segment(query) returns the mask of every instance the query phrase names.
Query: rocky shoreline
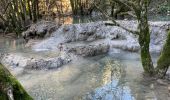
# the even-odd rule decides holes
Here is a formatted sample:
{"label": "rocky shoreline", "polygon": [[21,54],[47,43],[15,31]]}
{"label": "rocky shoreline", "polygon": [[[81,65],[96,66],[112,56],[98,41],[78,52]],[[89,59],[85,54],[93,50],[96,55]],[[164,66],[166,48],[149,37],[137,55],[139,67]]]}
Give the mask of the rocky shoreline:
{"label": "rocky shoreline", "polygon": [[[15,74],[17,77],[18,73],[17,72],[19,67],[19,74],[24,73],[24,70],[31,71],[38,70],[38,72],[45,70],[44,74],[49,71],[54,71],[50,69],[57,69],[65,65],[70,67],[69,63],[74,63],[80,61],[85,58],[91,57],[96,56],[103,54],[107,54],[112,53],[112,57],[117,52],[121,53],[122,52],[132,52],[136,53],[140,52],[140,47],[137,41],[138,37],[116,26],[108,26],[105,24],[111,22],[97,22],[77,24],[56,26],[52,22],[51,26],[49,21],[47,25],[39,24],[35,24],[34,27],[29,29],[25,32],[23,32],[23,37],[29,41],[24,45],[31,48],[32,54],[28,53],[16,52],[0,53],[0,60],[3,65],[12,69],[14,69],[17,74]],[[126,73],[124,67],[121,63],[114,60],[110,58],[111,62],[105,62],[102,68],[103,71],[101,72],[102,80],[101,86],[83,94],[81,97],[82,100],[99,100],[97,99],[106,100],[111,100],[115,98],[144,98],[142,97],[134,96],[132,92],[134,87],[120,85],[121,81],[125,79]],[[163,45],[166,39],[166,31],[170,26],[170,22],[149,22],[151,29],[151,34],[150,53],[160,53]],[[162,90],[164,94],[159,97],[164,98],[168,96],[169,83],[168,78],[165,80],[155,79],[147,80],[147,77],[140,80],[133,82],[129,81],[132,85],[145,87],[149,91],[153,91],[153,89],[155,93],[160,93]],[[134,21],[117,21],[126,27],[135,30],[137,27],[137,23]],[[36,87],[37,90],[30,90],[32,94],[35,98],[39,98],[37,95],[41,96],[41,88]],[[52,83],[57,84],[58,81],[54,75],[52,79],[47,85],[46,88]],[[155,97],[154,95],[148,94],[144,92],[136,91],[143,95]],[[96,67],[102,63],[95,64],[95,60],[94,59],[94,66],[90,65],[95,68],[90,70],[96,69]],[[41,31],[44,30],[48,30],[52,29],[49,26],[55,27],[55,30],[51,31]],[[65,74],[64,71],[62,75],[57,74],[62,80]],[[68,80],[74,72],[70,71],[69,77]],[[82,74],[80,70],[76,79]],[[143,82],[144,80],[144,85],[140,83],[140,86],[138,82]],[[45,52],[49,56],[43,56]],[[33,79],[37,80],[36,74]],[[40,75],[42,79],[40,82],[42,81],[44,76]],[[53,52],[50,55],[46,52]],[[49,79],[52,76],[47,75]],[[90,68],[87,66],[83,69]],[[106,61],[110,61],[107,57]],[[58,90],[58,86],[54,85]],[[48,79],[44,78],[45,82]],[[45,89],[43,84],[42,89]],[[136,66],[134,63],[134,69]],[[99,67],[98,70],[102,70]],[[36,95],[32,93],[37,93]],[[33,84],[37,84],[36,82]],[[123,95],[120,93],[124,93]],[[84,75],[83,80],[84,82]],[[48,73],[54,73],[50,72]],[[147,97],[145,98],[151,98]]]}
{"label": "rocky shoreline", "polygon": [[[33,51],[37,52],[44,51],[44,52],[49,51],[53,51],[58,52],[61,54],[57,56],[55,57],[47,58],[39,57],[41,58],[28,57],[15,53],[16,54],[12,53],[4,54],[1,58],[1,62],[6,66],[19,67],[31,69],[45,69],[58,68],[68,63],[73,60],[75,56],[87,57],[99,55],[108,53],[110,50],[117,49],[130,52],[139,52],[140,48],[138,43],[137,40],[137,36],[134,35],[116,26],[107,26],[106,23],[112,23],[108,21],[106,22],[97,22],[77,24],[66,25],[58,26],[56,25],[52,22],[40,22],[30,27],[27,31],[22,33],[23,37],[26,39],[28,39],[28,43],[25,45],[28,45],[32,39],[37,40],[37,37],[42,37],[46,36],[46,38],[38,42],[34,43],[30,45]],[[170,22],[148,22],[150,23],[151,33],[151,38],[150,49],[151,53],[160,53],[163,45],[166,39],[166,32],[167,30],[170,26]],[[130,29],[135,30],[137,29],[137,22],[135,21],[117,21],[122,25]],[[49,35],[49,31],[51,32]]]}

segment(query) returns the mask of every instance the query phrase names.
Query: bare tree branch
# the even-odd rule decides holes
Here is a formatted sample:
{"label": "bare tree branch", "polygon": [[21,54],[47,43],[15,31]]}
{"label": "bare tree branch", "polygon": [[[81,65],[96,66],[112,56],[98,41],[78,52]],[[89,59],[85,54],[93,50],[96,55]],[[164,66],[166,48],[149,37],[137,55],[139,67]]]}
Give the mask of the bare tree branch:
{"label": "bare tree branch", "polygon": [[118,15],[129,15],[134,18],[136,18],[138,17],[131,12],[129,11],[127,12],[122,12]]}
{"label": "bare tree branch", "polygon": [[7,22],[6,21],[3,16],[4,15],[0,14],[0,18],[3,22]]}
{"label": "bare tree branch", "polygon": [[113,0],[113,2],[115,2],[119,4],[119,5],[123,5],[127,7],[136,13],[136,14],[138,18],[139,12],[140,5],[138,4],[139,5],[134,4],[136,3],[128,0],[122,0],[124,1],[120,0]]}
{"label": "bare tree branch", "polygon": [[3,14],[5,14],[8,8],[10,3],[12,3],[12,1],[9,1],[7,4],[7,5],[4,10]]}
{"label": "bare tree branch", "polygon": [[108,25],[117,26],[133,34],[139,35],[139,32],[137,31],[131,30],[123,26],[117,22],[115,22],[117,21],[112,18],[110,18],[110,16],[106,13],[108,12],[105,12],[101,9],[95,4],[94,4],[99,11],[107,18],[110,19],[113,23],[114,24],[108,23],[105,24]]}

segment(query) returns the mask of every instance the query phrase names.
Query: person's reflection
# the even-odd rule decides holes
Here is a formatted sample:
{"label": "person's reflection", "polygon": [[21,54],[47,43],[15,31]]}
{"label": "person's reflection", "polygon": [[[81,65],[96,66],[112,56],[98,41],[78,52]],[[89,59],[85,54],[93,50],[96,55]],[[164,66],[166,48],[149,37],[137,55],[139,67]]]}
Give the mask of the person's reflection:
{"label": "person's reflection", "polygon": [[12,49],[15,50],[16,48],[16,40],[12,40],[14,41],[11,41],[12,45]]}

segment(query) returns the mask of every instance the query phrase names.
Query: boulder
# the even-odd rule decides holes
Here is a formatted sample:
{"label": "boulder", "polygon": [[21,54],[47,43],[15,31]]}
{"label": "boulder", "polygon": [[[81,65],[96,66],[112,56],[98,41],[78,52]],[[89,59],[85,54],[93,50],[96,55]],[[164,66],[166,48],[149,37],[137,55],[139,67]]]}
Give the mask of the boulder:
{"label": "boulder", "polygon": [[[106,26],[105,23],[106,22],[94,22],[92,23],[85,23],[81,24],[65,25],[61,26],[58,30],[54,32],[50,38],[43,41],[33,46],[33,49],[37,51],[42,50],[53,50],[58,49],[55,47],[61,43],[70,43],[75,42],[79,43],[81,41],[87,42],[91,42],[100,40],[105,39],[110,39],[110,43],[114,42],[116,40],[125,40],[126,43],[133,43],[131,42],[126,42],[129,41],[135,41],[137,40],[133,38],[132,35],[126,34],[127,33],[126,31],[121,29],[117,27]],[[129,47],[124,47],[126,46],[118,44],[119,45],[125,50],[126,50],[126,48],[130,51],[136,51],[139,49],[138,45],[134,43],[135,45],[134,47],[133,44]],[[111,46],[116,48],[119,46],[112,46],[112,44],[110,44]],[[82,49],[81,46],[80,48]],[[78,51],[80,50],[75,50]]]}
{"label": "boulder", "polygon": [[91,45],[77,46],[72,47],[68,48],[68,52],[71,53],[82,56],[94,56],[102,54],[106,54],[109,50],[109,45],[102,43],[104,44],[100,44],[94,45],[95,44]]}
{"label": "boulder", "polygon": [[98,40],[103,39],[107,36],[106,35],[103,31],[106,31],[99,28],[104,26],[104,23],[100,22],[97,23],[85,23],[81,24],[65,25],[61,26],[59,29],[52,33],[51,37],[39,43],[34,45],[33,48],[33,50],[37,51],[52,50],[56,50],[58,45],[61,43],[69,43],[76,42],[80,41],[91,42]]}
{"label": "boulder", "polygon": [[57,37],[59,36],[57,35],[62,35],[64,40],[62,41],[68,43],[68,42],[83,41],[87,41],[91,39],[89,38],[93,38],[93,40],[101,39],[105,38],[106,33],[105,35],[103,32],[104,30],[99,29],[104,26],[105,26],[104,23],[100,22],[96,23],[86,23],[78,24],[64,25],[60,27],[57,31],[52,34],[52,36]]}
{"label": "boulder", "polygon": [[56,29],[60,26],[56,24],[58,23],[47,21],[42,21],[38,22],[34,24],[31,25],[30,28],[26,29],[28,30],[22,33],[22,37],[27,40],[35,38],[42,38],[50,36],[50,34],[56,30]]}
{"label": "boulder", "polygon": [[70,62],[71,61],[71,57],[70,56],[65,54],[66,53],[60,53],[62,54],[56,57],[51,58],[35,57],[28,57],[21,54],[15,53],[8,53],[10,54],[6,54],[3,56],[1,61],[3,65],[13,67],[13,68],[18,67],[26,69],[48,69],[57,68],[61,67],[61,66],[66,64]]}
{"label": "boulder", "polygon": [[[55,31],[52,34],[48,39],[43,40],[43,41],[32,46],[33,50],[37,51],[52,50],[56,50],[58,45],[61,43],[69,43],[76,42],[78,43],[83,41],[84,42],[92,42],[100,40],[105,39],[107,43],[109,42],[110,47],[113,48],[120,49],[126,51],[135,52],[139,52],[140,50],[140,46],[138,42],[138,36],[135,35],[130,33],[127,31],[119,27],[115,26],[107,26],[106,23],[112,23],[108,21],[106,22],[101,22],[83,23],[79,24],[63,25],[60,27]],[[166,33],[170,26],[170,22],[149,22],[151,35],[150,50],[152,52],[160,53],[165,42],[166,38]],[[137,30],[137,22],[135,21],[116,21],[125,27],[132,30]]]}

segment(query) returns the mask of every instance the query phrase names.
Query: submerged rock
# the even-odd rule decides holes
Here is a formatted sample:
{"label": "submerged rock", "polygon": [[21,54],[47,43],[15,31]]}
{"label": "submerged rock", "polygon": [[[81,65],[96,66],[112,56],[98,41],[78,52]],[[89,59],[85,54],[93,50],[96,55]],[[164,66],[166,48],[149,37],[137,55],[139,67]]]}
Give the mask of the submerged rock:
{"label": "submerged rock", "polygon": [[169,84],[167,83],[163,80],[162,79],[158,79],[157,82],[158,84],[167,86]]}
{"label": "submerged rock", "polygon": [[91,92],[87,93],[86,95],[82,97],[82,100],[132,100],[133,96],[131,95],[131,91],[129,87],[120,85],[121,83],[121,79],[124,77],[125,73],[122,65],[118,62],[113,62],[109,61],[106,65],[104,70],[103,71],[103,86],[97,88]]}
{"label": "submerged rock", "polygon": [[115,85],[118,84],[116,80],[115,82],[114,79],[112,82],[102,87],[96,89],[92,92],[88,94],[86,95],[88,96],[83,97],[82,100],[135,100],[132,94],[131,95],[131,91],[129,87],[124,86],[123,88],[123,86],[121,87]]}

